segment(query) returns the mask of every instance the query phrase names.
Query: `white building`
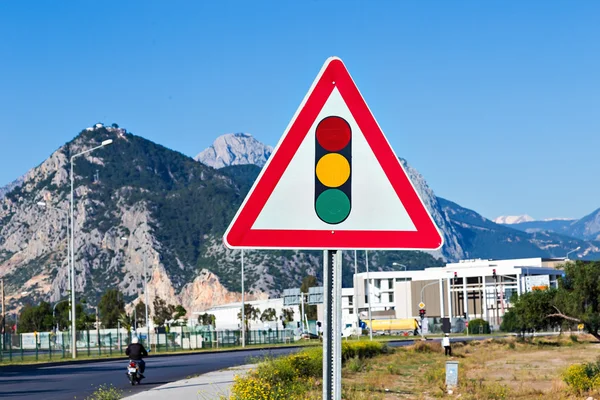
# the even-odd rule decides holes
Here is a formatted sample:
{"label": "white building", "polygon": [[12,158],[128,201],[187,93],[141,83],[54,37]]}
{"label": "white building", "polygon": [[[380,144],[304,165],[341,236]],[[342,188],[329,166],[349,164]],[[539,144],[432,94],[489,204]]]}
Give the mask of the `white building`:
{"label": "white building", "polygon": [[499,325],[502,317],[510,305],[510,299],[515,293],[520,295],[536,286],[556,287],[558,277],[562,275],[562,271],[555,268],[559,265],[565,263],[565,259],[528,258],[524,259],[494,260],[473,259],[447,264],[443,267],[428,268],[418,271],[400,271],[370,272],[367,279],[367,272],[354,275],[354,287],[351,295],[347,292],[346,296],[351,296],[362,319],[368,318],[368,307],[370,299],[372,319],[417,318],[419,314],[419,303],[424,302],[427,317],[454,318],[466,316],[470,319],[483,318],[495,326]]}
{"label": "white building", "polygon": [[[284,306],[282,297],[272,299],[249,301],[244,302],[260,310],[260,312],[257,319],[253,320],[246,315],[249,321],[249,326],[250,330],[276,329],[284,329],[281,321],[282,311],[284,308],[293,310],[293,317],[294,321],[287,328],[296,327],[296,323],[300,320],[300,313],[299,306]],[[206,313],[215,315],[215,330],[236,330],[240,329],[240,320],[237,315],[241,312],[242,302],[237,302],[217,306],[202,312],[192,312],[195,316]],[[274,309],[276,313],[276,321],[260,322],[260,315],[264,311],[270,308]]]}

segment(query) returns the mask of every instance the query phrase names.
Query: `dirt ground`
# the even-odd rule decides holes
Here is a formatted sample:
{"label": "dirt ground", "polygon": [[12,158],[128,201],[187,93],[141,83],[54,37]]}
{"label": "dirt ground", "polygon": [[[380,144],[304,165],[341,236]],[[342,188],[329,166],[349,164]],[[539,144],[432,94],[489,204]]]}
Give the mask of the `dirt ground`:
{"label": "dirt ground", "polygon": [[588,397],[572,396],[562,378],[562,373],[569,365],[599,360],[600,344],[590,336],[578,336],[572,339],[568,334],[557,337],[538,338],[522,342],[515,339],[491,339],[454,345],[452,359],[459,362],[459,387],[454,389],[452,394],[447,393],[445,385],[445,364],[447,360],[439,343],[420,343],[405,349],[398,349],[393,353],[362,362],[358,360],[346,364],[343,374],[344,400],[372,399],[376,400],[456,398],[465,399],[584,399]]}

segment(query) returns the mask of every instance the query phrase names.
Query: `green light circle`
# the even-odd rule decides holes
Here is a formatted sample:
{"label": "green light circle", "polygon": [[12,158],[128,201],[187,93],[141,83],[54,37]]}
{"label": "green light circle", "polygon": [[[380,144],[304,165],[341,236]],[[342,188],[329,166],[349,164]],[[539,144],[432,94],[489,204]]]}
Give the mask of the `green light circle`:
{"label": "green light circle", "polygon": [[315,204],[315,211],[320,219],[329,224],[336,224],[340,223],[346,219],[350,212],[350,201],[347,195],[339,189],[328,189],[321,193],[318,197]]}

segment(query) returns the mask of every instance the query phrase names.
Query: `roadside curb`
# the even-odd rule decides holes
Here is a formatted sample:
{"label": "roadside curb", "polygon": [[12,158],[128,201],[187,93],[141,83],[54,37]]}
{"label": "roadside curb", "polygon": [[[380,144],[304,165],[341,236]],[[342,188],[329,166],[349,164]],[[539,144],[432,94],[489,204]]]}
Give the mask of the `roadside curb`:
{"label": "roadside curb", "polygon": [[[0,370],[12,370],[44,368],[48,367],[63,366],[104,362],[128,360],[127,356],[119,356],[121,355],[109,358],[89,359],[49,362],[43,362],[27,364],[0,365]],[[187,351],[165,354],[154,354],[150,355],[145,359],[150,359],[177,356],[188,356],[202,354],[214,354],[234,352],[244,352],[258,350],[294,349],[299,348],[312,347],[309,345],[293,345],[289,346],[265,347],[238,348],[234,349],[214,350],[199,351],[193,352]]]}

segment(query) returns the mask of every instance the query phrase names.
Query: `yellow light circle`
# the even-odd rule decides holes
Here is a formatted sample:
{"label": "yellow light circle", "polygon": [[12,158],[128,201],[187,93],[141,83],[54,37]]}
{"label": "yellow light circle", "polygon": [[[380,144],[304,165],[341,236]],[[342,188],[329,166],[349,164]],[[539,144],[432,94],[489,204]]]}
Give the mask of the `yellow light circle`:
{"label": "yellow light circle", "polygon": [[322,184],[328,187],[339,187],[347,181],[350,175],[350,166],[348,160],[340,154],[334,153],[330,153],[322,157],[318,162],[316,168],[316,173],[317,177]]}

